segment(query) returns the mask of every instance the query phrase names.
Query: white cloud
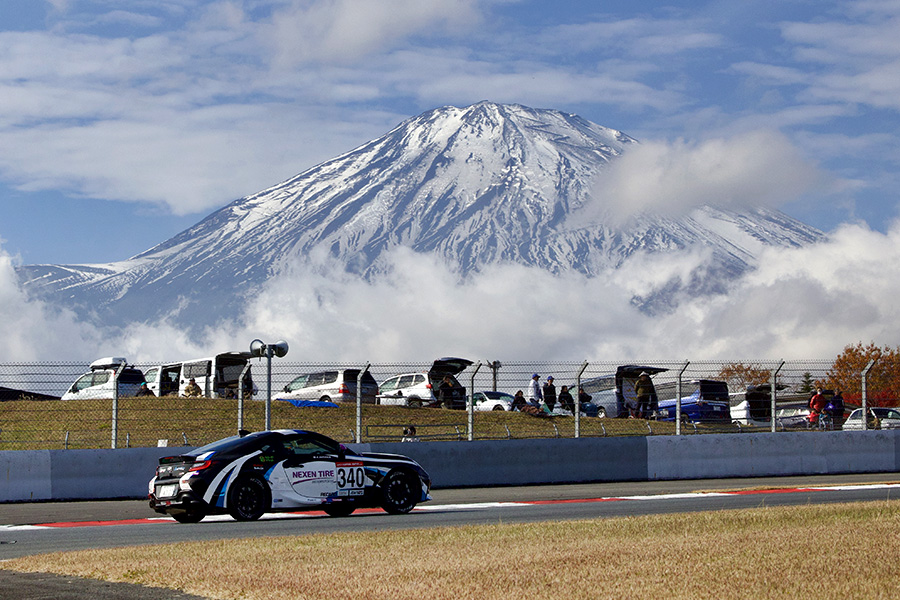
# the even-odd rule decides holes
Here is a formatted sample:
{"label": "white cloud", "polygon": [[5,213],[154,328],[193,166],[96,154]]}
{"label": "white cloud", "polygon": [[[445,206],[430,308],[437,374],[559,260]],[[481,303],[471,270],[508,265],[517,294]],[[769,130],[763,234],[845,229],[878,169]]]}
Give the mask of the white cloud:
{"label": "white cloud", "polygon": [[580,218],[590,218],[591,214],[600,219],[610,216],[621,221],[643,213],[654,213],[673,217],[683,215],[697,207],[708,204],[723,207],[772,206],[795,199],[813,189],[824,178],[783,135],[770,131],[761,130],[737,135],[727,139],[712,139],[701,142],[644,142],[628,151],[607,167],[596,179],[594,204],[586,207],[583,215],[575,214]]}
{"label": "white cloud", "polygon": [[437,30],[447,27],[454,29],[480,20],[477,0],[394,0],[388,3],[369,0],[316,0],[312,2],[293,0],[287,7],[277,11],[269,24],[260,28],[261,40],[274,47],[277,65],[289,66],[307,62],[347,63],[373,52],[396,46],[411,36],[419,35],[434,36]]}
{"label": "white cloud", "polygon": [[900,346],[900,278],[895,265],[900,264],[900,223],[895,223],[885,235],[856,224],[838,228],[829,241],[799,249],[774,249],[764,252],[758,269],[732,284],[729,295],[684,298],[670,314],[654,317],[640,313],[631,302],[633,293],[661,287],[674,278],[686,282],[695,270],[705,268],[707,255],[702,252],[633,257],[619,270],[591,280],[575,274],[559,275],[517,265],[496,265],[461,282],[457,274],[433,257],[401,249],[392,256],[393,275],[382,282],[368,283],[344,273],[326,261],[311,265],[295,265],[292,271],[269,281],[241,320],[218,324],[197,337],[188,337],[171,324],[130,324],[121,330],[96,328],[76,321],[72,315],[26,299],[17,286],[9,257],[0,255],[0,334],[6,342],[0,349],[0,362],[90,360],[99,356],[124,355],[137,362],[185,359],[227,350],[245,349],[253,338],[289,341],[291,362],[369,361],[374,364],[401,361],[425,362],[439,356],[456,355],[481,360],[661,360],[831,359],[855,341]]}

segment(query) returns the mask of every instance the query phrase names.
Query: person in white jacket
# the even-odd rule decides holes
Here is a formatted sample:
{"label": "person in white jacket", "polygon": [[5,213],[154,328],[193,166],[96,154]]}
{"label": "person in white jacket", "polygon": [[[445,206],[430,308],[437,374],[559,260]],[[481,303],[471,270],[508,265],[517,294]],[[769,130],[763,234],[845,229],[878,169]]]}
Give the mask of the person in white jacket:
{"label": "person in white jacket", "polygon": [[541,408],[541,405],[543,398],[541,387],[539,379],[539,376],[536,372],[532,377],[529,387],[528,396],[528,402],[537,408]]}

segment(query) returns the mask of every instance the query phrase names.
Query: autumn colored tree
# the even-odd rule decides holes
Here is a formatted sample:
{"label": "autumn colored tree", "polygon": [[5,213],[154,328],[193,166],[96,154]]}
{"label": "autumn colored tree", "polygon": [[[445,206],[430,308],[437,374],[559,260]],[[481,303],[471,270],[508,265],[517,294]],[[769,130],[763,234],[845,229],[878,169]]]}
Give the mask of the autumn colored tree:
{"label": "autumn colored tree", "polygon": [[868,405],[873,406],[896,406],[900,397],[900,349],[887,347],[879,348],[873,342],[866,345],[859,343],[846,346],[843,351],[835,360],[826,377],[825,386],[836,391],[841,391],[845,400],[857,404],[861,402],[862,372],[871,360],[876,360],[866,379]]}
{"label": "autumn colored tree", "polygon": [[719,379],[726,381],[730,390],[744,390],[748,386],[753,385],[757,385],[769,382],[770,374],[770,370],[764,369],[754,365],[749,365],[738,363],[729,363],[721,367],[718,375]]}

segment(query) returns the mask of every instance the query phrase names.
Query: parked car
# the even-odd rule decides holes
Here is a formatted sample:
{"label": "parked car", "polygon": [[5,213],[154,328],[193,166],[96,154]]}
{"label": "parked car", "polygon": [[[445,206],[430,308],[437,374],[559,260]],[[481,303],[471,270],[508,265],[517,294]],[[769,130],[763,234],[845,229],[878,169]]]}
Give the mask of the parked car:
{"label": "parked car", "polygon": [[[900,429],[900,409],[896,408],[892,408],[875,407],[869,409],[869,421],[867,424],[867,429]],[[843,430],[862,430],[862,409],[859,408],[852,411],[843,424]]]}
{"label": "parked car", "polygon": [[776,427],[787,429],[798,428],[808,428],[810,423],[809,418],[810,410],[807,403],[790,406],[783,406],[776,409]]}
{"label": "parked car", "polygon": [[[701,423],[731,423],[728,387],[726,382],[702,379],[684,383],[681,387],[690,394],[681,398],[681,417],[684,422]],[[676,398],[659,400],[658,408],[660,413],[659,420],[674,421],[677,413]],[[663,390],[657,388],[658,394],[663,395]],[[675,391],[674,386],[672,390],[674,396]]]}
{"label": "parked car", "polygon": [[[357,384],[359,380],[360,369],[342,369],[317,372],[299,375],[283,388],[283,393],[278,396],[282,399],[290,399],[329,402],[357,402]],[[378,384],[370,372],[366,371],[362,373],[361,390],[361,403],[374,404],[378,393]]]}
{"label": "parked car", "polygon": [[90,371],[82,375],[75,381],[61,398],[63,400],[90,399],[111,399],[117,395],[121,397],[135,396],[145,380],[143,372],[139,369],[129,366],[125,357],[105,357],[92,362],[89,367]]}
{"label": "parked car", "polygon": [[482,391],[473,393],[474,411],[512,411],[513,396],[507,393],[494,391]]}
{"label": "parked car", "polygon": [[266,512],[309,510],[319,509],[334,517],[348,516],[358,508],[380,507],[390,514],[408,514],[418,503],[430,500],[431,479],[424,469],[412,459],[397,454],[358,453],[321,434],[302,430],[277,430],[251,433],[225,438],[180,455],[160,458],[156,473],[149,483],[149,502],[152,509],[183,523],[195,523],[212,514],[229,514],[238,521],[256,520]]}
{"label": "parked car", "polygon": [[440,385],[446,376],[452,385],[448,392],[451,408],[460,409],[466,409],[466,389],[458,381],[455,376],[471,365],[472,361],[459,358],[446,357],[435,360],[431,368],[426,372],[419,372],[400,374],[386,380],[379,386],[380,392],[376,399],[378,403],[384,405],[396,405],[413,407],[432,406],[438,406],[440,402],[438,397]]}

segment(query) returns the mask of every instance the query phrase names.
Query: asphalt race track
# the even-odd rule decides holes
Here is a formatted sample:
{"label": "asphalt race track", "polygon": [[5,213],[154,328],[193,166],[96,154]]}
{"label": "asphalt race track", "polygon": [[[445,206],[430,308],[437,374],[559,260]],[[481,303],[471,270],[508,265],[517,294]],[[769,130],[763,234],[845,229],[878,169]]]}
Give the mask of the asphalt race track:
{"label": "asphalt race track", "polygon": [[[734,509],[770,506],[882,500],[900,497],[900,473],[827,476],[618,483],[434,490],[434,501],[420,505],[411,515],[393,516],[378,510],[362,510],[347,518],[330,518],[320,512],[267,515],[257,522],[235,522],[229,517],[208,517],[198,524],[179,524],[150,510],[145,501],[126,501],[0,504],[0,560],[55,551],[247,537],[255,537],[495,523],[534,522]],[[35,600],[45,598],[69,598],[159,600],[194,598],[178,592],[47,575],[16,574],[0,569],[0,598],[7,600]]]}

